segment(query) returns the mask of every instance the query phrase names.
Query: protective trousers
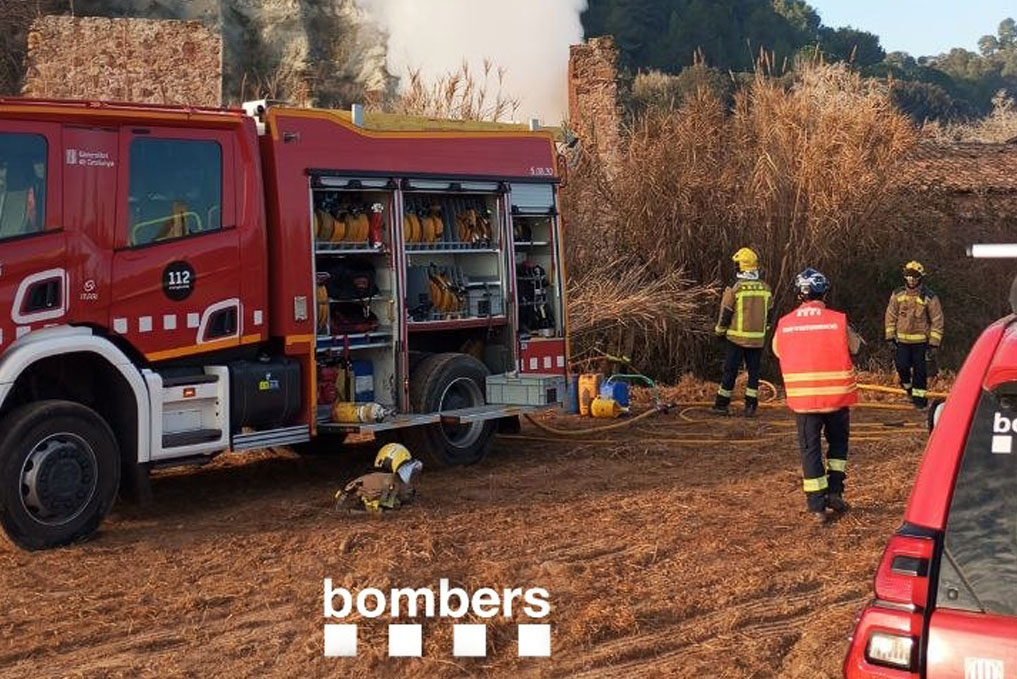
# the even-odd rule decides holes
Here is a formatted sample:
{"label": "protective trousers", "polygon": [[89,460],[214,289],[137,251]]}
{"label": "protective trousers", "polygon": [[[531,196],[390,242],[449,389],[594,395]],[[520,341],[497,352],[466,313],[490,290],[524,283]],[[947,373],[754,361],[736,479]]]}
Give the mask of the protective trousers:
{"label": "protective trousers", "polygon": [[[827,493],[843,494],[847,462],[850,422],[850,411],[847,407],[830,413],[800,413],[796,415],[798,436],[801,452],[803,475],[803,486],[810,511],[824,511]],[[824,465],[822,451],[821,436],[825,436],[828,446],[827,459]]]}
{"label": "protective trousers", "polygon": [[721,384],[716,397],[715,407],[722,408],[730,404],[734,387],[740,368],[744,362],[748,375],[748,381],[745,393],[746,406],[758,404],[758,391],[762,348],[744,348],[728,340]]}
{"label": "protective trousers", "polygon": [[928,347],[928,343],[918,343],[912,344],[898,343],[896,348],[895,363],[902,387],[908,392],[917,407],[927,407],[927,369],[926,356]]}

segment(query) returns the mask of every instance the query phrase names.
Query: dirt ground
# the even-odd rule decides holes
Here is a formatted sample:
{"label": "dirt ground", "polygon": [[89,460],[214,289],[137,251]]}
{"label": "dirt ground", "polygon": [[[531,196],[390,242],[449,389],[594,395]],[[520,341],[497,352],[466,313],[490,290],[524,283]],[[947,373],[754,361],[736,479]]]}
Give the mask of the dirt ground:
{"label": "dirt ground", "polygon": [[[655,417],[620,432],[553,442],[528,424],[519,438],[500,438],[488,460],[470,469],[425,470],[416,506],[379,519],[332,513],[331,494],[370,460],[374,446],[364,445],[341,456],[302,458],[286,450],[224,456],[205,468],[162,473],[153,480],[154,507],[118,507],[93,541],[46,553],[24,553],[0,538],[0,676],[7,677],[468,677],[670,677],[837,678],[855,615],[869,596],[872,574],[885,542],[900,519],[925,439],[924,417],[912,411],[856,410],[848,495],[854,510],[829,528],[811,524],[805,512],[797,451],[787,411],[767,408],[757,420],[715,418],[701,410]],[[551,598],[552,658],[518,659],[512,621],[489,623],[487,659],[453,658],[450,622],[425,622],[423,659],[388,659],[384,620],[361,621],[358,658],[323,657],[323,581],[326,576],[349,588],[436,587],[441,577],[467,588],[544,587]],[[547,421],[559,428],[591,426],[572,417]]]}

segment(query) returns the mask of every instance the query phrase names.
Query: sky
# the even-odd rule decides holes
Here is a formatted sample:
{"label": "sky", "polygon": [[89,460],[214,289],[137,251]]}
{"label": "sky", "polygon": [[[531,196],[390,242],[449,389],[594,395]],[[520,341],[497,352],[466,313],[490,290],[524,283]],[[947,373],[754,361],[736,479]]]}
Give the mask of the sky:
{"label": "sky", "polygon": [[915,57],[935,55],[949,51],[952,47],[961,47],[977,52],[977,40],[985,34],[995,34],[999,22],[1008,17],[1017,18],[1017,0],[808,0],[820,14],[824,25],[833,27],[850,26],[880,35],[882,47],[888,52],[905,51]]}

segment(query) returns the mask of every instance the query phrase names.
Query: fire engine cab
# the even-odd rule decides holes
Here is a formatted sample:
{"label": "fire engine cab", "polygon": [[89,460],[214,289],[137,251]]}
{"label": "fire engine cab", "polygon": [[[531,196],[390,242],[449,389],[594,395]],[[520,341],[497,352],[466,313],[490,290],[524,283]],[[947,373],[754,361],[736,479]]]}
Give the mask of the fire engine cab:
{"label": "fire engine cab", "polygon": [[256,101],[241,111],[9,99],[0,101],[0,520],[8,536],[22,548],[39,549],[71,542],[93,533],[121,491],[145,494],[150,469],[206,461],[219,453],[288,445],[300,450],[338,446],[350,431],[407,439],[415,449],[444,464],[473,464],[486,454],[498,421],[561,401],[568,354],[558,200],[559,164],[552,133],[532,126],[433,121],[375,114],[284,108]]}

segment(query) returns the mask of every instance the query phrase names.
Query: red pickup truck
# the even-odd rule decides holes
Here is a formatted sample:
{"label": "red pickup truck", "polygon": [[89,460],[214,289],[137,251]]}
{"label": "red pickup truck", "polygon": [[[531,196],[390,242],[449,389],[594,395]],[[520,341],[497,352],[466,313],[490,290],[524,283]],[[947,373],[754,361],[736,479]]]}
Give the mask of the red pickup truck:
{"label": "red pickup truck", "polygon": [[1017,316],[1008,316],[986,329],[971,351],[944,406],[940,407],[902,524],[887,544],[874,580],[874,600],[861,612],[844,665],[844,678],[1003,679],[1017,676],[1017,447]]}

